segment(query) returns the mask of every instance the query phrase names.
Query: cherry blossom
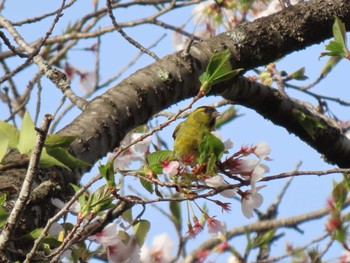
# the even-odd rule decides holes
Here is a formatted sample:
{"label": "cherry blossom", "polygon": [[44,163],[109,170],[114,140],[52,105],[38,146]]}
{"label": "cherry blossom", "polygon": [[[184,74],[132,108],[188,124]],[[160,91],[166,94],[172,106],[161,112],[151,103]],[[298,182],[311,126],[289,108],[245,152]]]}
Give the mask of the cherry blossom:
{"label": "cherry blossom", "polygon": [[163,162],[163,173],[171,177],[175,176],[179,171],[180,163],[176,161],[172,161],[168,162]]}
{"label": "cherry blossom", "polygon": [[174,245],[172,241],[169,236],[166,233],[159,235],[154,238],[152,243],[152,247],[149,248],[145,243],[141,249],[141,255],[140,253],[141,262],[146,263],[169,263],[173,260],[172,252]]}
{"label": "cherry blossom", "polygon": [[207,224],[208,228],[208,232],[214,237],[222,237],[224,236],[226,232],[226,228],[223,222],[220,221],[215,219],[214,217],[206,216]]}
{"label": "cherry blossom", "polygon": [[263,186],[255,187],[255,184],[252,184],[252,188],[251,189],[246,191],[242,194],[241,205],[241,209],[243,213],[243,215],[249,219],[253,217],[253,210],[260,207],[262,205],[263,201],[263,197],[258,191],[264,187],[266,186]]}
{"label": "cherry blossom", "polygon": [[[149,149],[151,142],[151,137],[148,137],[133,145],[128,149],[118,156],[114,161],[114,167],[115,169],[124,170],[128,169],[130,164],[135,161],[139,161],[142,162],[145,160],[145,156]],[[119,146],[124,147],[128,145],[134,140],[135,140],[139,138],[144,134],[140,133],[130,133],[126,135],[126,136],[123,140]],[[114,158],[114,153],[109,153],[108,152],[107,157],[109,160],[113,158]]]}
{"label": "cherry blossom", "polygon": [[227,263],[239,263],[242,261],[240,260],[236,257],[237,256],[232,255],[228,258]]}
{"label": "cherry blossom", "polygon": [[191,222],[188,222],[188,229],[187,233],[189,236],[189,237],[194,239],[204,228],[203,227],[196,216],[193,217],[194,226],[192,226]]}
{"label": "cherry blossom", "polygon": [[254,154],[261,160],[267,160],[269,159],[269,155],[271,151],[269,144],[265,142],[259,142],[254,148]]}
{"label": "cherry blossom", "polygon": [[[205,184],[210,187],[217,188],[221,186],[229,185],[228,184],[224,179],[222,175],[218,175],[205,179]],[[219,193],[223,196],[229,198],[233,197],[237,192],[237,189],[228,189],[221,192]]]}
{"label": "cherry blossom", "polygon": [[101,232],[96,233],[94,236],[89,237],[90,240],[95,240],[105,246],[107,251],[108,263],[136,263],[140,262],[139,248],[137,244],[136,238],[134,236],[130,236],[130,240],[125,243],[119,236],[119,231],[120,231],[116,225],[110,222]]}
{"label": "cherry blossom", "polygon": [[87,92],[88,92],[92,91],[95,85],[96,80],[96,76],[95,72],[91,71],[83,70],[79,70],[77,68],[75,72],[79,75],[80,79],[79,87],[83,90]]}
{"label": "cherry blossom", "polygon": [[211,25],[213,28],[215,23],[215,18],[218,18],[219,13],[220,14],[221,10],[213,0],[209,0],[200,3],[194,7],[193,11],[192,12],[195,26],[196,25]]}
{"label": "cherry blossom", "polygon": [[346,263],[350,262],[350,252],[348,251],[344,251],[340,257],[339,258],[337,262],[338,263]]}
{"label": "cherry blossom", "polygon": [[[267,8],[262,9],[263,11],[256,14],[254,18],[256,19],[258,18],[267,16],[277,12],[281,10],[282,8],[281,4],[279,0],[272,0],[267,7]],[[299,0],[290,0],[290,2],[292,5],[297,4]]]}

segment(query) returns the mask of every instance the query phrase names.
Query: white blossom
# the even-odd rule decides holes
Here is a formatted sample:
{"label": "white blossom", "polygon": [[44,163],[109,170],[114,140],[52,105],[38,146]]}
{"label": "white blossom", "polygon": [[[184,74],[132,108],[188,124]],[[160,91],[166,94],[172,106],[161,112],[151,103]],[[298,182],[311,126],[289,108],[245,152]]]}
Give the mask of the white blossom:
{"label": "white blossom", "polygon": [[172,241],[169,236],[165,233],[162,234],[157,236],[153,239],[152,246],[149,248],[145,243],[141,249],[141,255],[140,253],[141,262],[146,263],[170,263],[173,259],[174,258],[172,253],[174,246],[174,245]]}

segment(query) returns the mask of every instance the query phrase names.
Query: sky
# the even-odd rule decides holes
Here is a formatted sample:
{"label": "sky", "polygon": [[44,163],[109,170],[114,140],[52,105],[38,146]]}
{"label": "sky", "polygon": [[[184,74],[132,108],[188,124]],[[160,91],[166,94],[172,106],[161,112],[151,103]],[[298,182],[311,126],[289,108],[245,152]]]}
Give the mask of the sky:
{"label": "sky", "polygon": [[[268,162],[270,169],[269,175],[292,171],[298,162],[302,162],[300,170],[322,170],[334,167],[325,163],[319,153],[282,128],[276,126],[253,111],[241,106],[236,106],[242,116],[219,130],[223,139],[231,139],[234,144],[234,150],[238,150],[242,145],[251,145],[263,141],[268,142],[272,151],[270,156],[273,160]],[[304,176],[295,178],[288,189],[279,208],[279,217],[286,217],[298,215],[325,207],[327,198],[331,194],[333,180],[341,180],[339,175],[332,176],[328,175],[319,177],[315,176]],[[102,42],[101,53],[101,81],[105,80],[123,68],[138,52],[116,33],[105,35]],[[326,58],[318,58],[325,49],[326,42],[292,54],[277,62],[277,68],[290,73],[304,66],[309,79],[302,83],[308,84],[317,78],[323,66],[326,62]],[[8,3],[2,15],[14,22],[39,15],[48,10],[54,10],[60,5],[60,1],[49,1],[39,0],[25,1],[15,0]],[[330,96],[338,97],[350,102],[350,92],[344,92],[346,80],[346,74],[350,69],[348,61],[342,61],[328,77],[315,88],[314,92]],[[280,230],[280,234],[285,231],[287,239],[283,239],[273,245],[273,252],[277,255],[284,252],[287,241],[292,243],[296,246],[305,244],[321,233],[324,228],[324,219],[319,222],[314,222],[301,225],[306,234],[304,235],[292,229]],[[148,209],[143,217],[150,221],[152,226],[147,243],[151,244],[153,238],[160,233],[167,232],[174,238],[175,232],[171,225],[167,223],[167,219],[154,209]],[[55,112],[59,104],[60,92],[47,80],[42,80],[43,89],[39,122],[44,114]],[[242,215],[239,202],[233,200],[232,211],[224,214],[217,208],[211,208],[218,219],[226,222],[228,229],[237,226],[253,223],[258,218],[247,219]],[[155,26],[147,25],[141,27],[129,28],[125,30],[128,34],[145,46],[151,45],[165,33]],[[72,23],[80,17],[80,13],[92,11],[92,1],[77,1],[73,8],[65,11],[63,16],[53,34],[59,34],[67,28],[67,23]],[[76,49],[69,52],[69,61],[76,67],[82,70],[92,70],[94,66],[94,54]],[[18,30],[28,42],[33,41],[44,34],[51,24],[52,18],[33,25],[19,27]],[[286,182],[286,179],[264,183],[266,187],[260,191],[265,199],[260,211],[267,208],[275,199]],[[146,9],[140,7],[132,9],[124,9],[114,13],[119,22],[126,21],[131,17],[136,18],[144,17],[154,11],[150,8]],[[174,25],[180,25],[188,20],[191,16],[191,7],[162,17],[164,21]],[[167,35],[153,51],[160,57],[173,52],[172,43],[172,31],[166,30]],[[36,66],[31,66],[29,70],[23,70],[16,79],[16,83],[23,91],[37,69]],[[143,55],[136,65],[127,70],[115,84],[135,71],[153,62],[149,56]],[[350,111],[346,108],[330,103],[333,113],[343,121],[350,120]],[[161,135],[169,145],[173,145],[171,136],[175,123],[162,131]],[[68,115],[58,125],[58,129],[72,121],[79,111],[75,109],[70,111]],[[342,251],[340,246],[336,245],[326,255],[325,259],[331,260],[339,256]],[[300,100],[306,99],[315,106],[315,101],[307,96],[292,90],[286,92]],[[199,238],[191,243],[189,248],[194,248],[203,240],[210,236],[203,232]],[[232,242],[239,251],[243,251],[245,242],[243,237]],[[34,116],[37,99],[34,94],[31,98],[28,108]],[[220,97],[211,97],[204,101],[200,101],[196,106],[208,104],[219,101]],[[78,79],[73,79],[72,88],[78,94],[83,95],[84,91],[79,88]],[[0,104],[0,118],[4,120],[8,115],[6,105]],[[89,47],[95,42],[88,39],[79,44],[80,48]],[[98,172],[95,166],[90,173],[84,176],[83,182]],[[187,105],[188,101],[184,101],[171,108],[173,111]],[[10,66],[14,67],[21,62],[17,59],[11,59]],[[110,21],[104,19],[100,25],[109,25]],[[216,261],[222,263],[223,256]],[[98,92],[104,92],[110,86]],[[161,204],[163,208],[168,204]]]}

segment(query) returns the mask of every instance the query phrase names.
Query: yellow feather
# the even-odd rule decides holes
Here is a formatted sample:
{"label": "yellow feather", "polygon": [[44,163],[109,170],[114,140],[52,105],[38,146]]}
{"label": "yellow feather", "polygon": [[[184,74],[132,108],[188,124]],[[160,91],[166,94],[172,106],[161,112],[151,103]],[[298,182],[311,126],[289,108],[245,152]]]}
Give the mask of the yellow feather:
{"label": "yellow feather", "polygon": [[213,130],[218,113],[215,108],[205,106],[198,108],[190,114],[186,120],[178,124],[174,131],[173,135],[174,141],[174,152],[176,156],[186,163],[195,164],[197,161],[199,153],[198,151],[198,147],[205,136]]}

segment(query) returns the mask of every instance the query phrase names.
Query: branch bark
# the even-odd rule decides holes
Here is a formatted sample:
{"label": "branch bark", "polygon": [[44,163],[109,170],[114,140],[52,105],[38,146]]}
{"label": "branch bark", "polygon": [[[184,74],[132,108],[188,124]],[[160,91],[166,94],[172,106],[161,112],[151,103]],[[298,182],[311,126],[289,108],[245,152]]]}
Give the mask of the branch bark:
{"label": "branch bark", "polygon": [[[156,113],[182,100],[197,95],[200,84],[198,78],[205,69],[211,56],[215,53],[227,48],[232,54],[231,62],[236,68],[241,67],[247,70],[272,62],[292,52],[297,51],[332,37],[332,26],[335,15],[345,22],[346,28],[350,30],[350,4],[348,0],[315,0],[286,8],[280,12],[268,17],[259,19],[253,22],[240,25],[237,29],[223,33],[215,37],[192,46],[188,55],[178,52],[165,57],[154,63],[136,72],[116,86],[90,102],[79,116],[58,133],[62,135],[71,135],[79,137],[72,146],[71,151],[76,157],[93,164],[117,146],[127,133],[134,128],[146,122]],[[294,133],[321,153],[325,155],[327,159],[341,167],[350,167],[350,161],[345,158],[349,155],[350,143],[332,123],[316,114],[300,103],[286,98],[277,91],[239,77],[213,88],[213,92],[255,110],[266,118]],[[43,188],[45,192],[31,197],[25,212],[29,217],[24,221],[22,230],[33,229],[44,225],[53,214],[55,210],[47,200],[52,196],[66,197],[71,195],[67,189],[70,182],[76,183],[88,168],[75,170],[75,175],[70,175],[57,169],[44,177],[53,183],[54,188]],[[310,136],[291,113],[291,109],[296,109],[321,122],[326,127]],[[2,180],[6,180],[6,175],[13,179],[13,172],[2,173]],[[34,213],[38,207],[43,212],[39,215]],[[30,216],[37,218],[35,226]],[[41,205],[47,205],[44,210]]]}
{"label": "branch bark", "polygon": [[[79,140],[73,145],[72,150],[77,157],[87,162],[94,163],[112,149],[118,146],[120,142],[127,132],[150,119],[152,115],[164,109],[177,102],[197,94],[200,85],[198,77],[205,69],[209,59],[214,53],[228,48],[232,55],[231,63],[236,67],[241,67],[247,70],[272,62],[292,52],[297,51],[332,37],[332,26],[335,15],[345,22],[348,30],[350,26],[350,3],[346,0],[315,0],[287,8],[271,16],[262,18],[250,23],[245,23],[234,30],[223,33],[206,41],[193,45],[187,57],[180,52],[167,56],[135,73],[107,92],[91,101],[82,114],[77,117],[74,121],[59,132],[61,134],[78,136]],[[276,122],[308,143],[331,161],[342,167],[349,167],[350,163],[346,161],[336,161],[335,154],[341,142],[345,159],[349,149],[349,143],[342,135],[340,131],[327,122],[323,122],[332,132],[324,133],[316,138],[330,141],[336,138],[339,144],[335,145],[327,144],[331,149],[318,145],[315,139],[311,140],[289,111],[294,107],[309,114],[309,110],[303,105],[295,101],[291,105],[287,98],[275,91],[267,92],[261,92],[260,85],[250,85],[249,96],[242,96],[242,94],[248,95],[247,85],[237,85],[237,83],[248,83],[240,78],[225,83],[215,90],[230,99],[255,110],[266,118]],[[277,105],[272,107],[266,102],[278,99],[278,105],[285,107],[284,111]],[[279,110],[279,116],[272,114]],[[288,114],[287,103],[290,107]]]}

